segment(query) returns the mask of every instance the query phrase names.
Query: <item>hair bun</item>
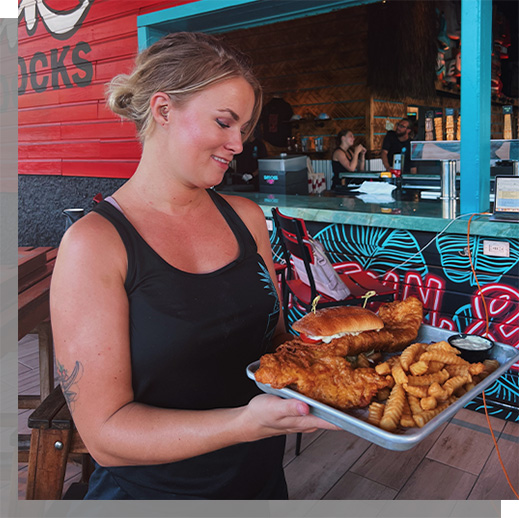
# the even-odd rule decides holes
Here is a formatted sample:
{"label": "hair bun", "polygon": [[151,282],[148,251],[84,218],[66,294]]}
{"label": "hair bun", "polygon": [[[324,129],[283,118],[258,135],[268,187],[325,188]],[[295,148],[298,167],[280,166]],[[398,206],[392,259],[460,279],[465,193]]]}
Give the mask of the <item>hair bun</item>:
{"label": "hair bun", "polygon": [[123,109],[128,107],[131,103],[133,97],[133,93],[128,92],[121,95],[118,100],[118,106]]}

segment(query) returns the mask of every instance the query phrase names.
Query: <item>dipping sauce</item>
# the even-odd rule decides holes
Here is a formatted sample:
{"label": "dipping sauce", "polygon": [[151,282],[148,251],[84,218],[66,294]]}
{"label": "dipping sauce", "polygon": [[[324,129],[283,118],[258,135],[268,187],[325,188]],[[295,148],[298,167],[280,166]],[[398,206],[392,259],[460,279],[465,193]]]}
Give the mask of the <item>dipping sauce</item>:
{"label": "dipping sauce", "polygon": [[494,344],[492,340],[476,335],[464,334],[452,335],[448,340],[450,344],[459,350],[463,359],[472,362],[479,362],[489,357],[489,354]]}
{"label": "dipping sauce", "polygon": [[465,337],[461,337],[464,335],[458,335],[458,337],[454,337],[451,342],[451,344],[465,349],[472,350],[483,350],[487,349],[492,346],[492,342],[485,338],[475,335],[465,335]]}

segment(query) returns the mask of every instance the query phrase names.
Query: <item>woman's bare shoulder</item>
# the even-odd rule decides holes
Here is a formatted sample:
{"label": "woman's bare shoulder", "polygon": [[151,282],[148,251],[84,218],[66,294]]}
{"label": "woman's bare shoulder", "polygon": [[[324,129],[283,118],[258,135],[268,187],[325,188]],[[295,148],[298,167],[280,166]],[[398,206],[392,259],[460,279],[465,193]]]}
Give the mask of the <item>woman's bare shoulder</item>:
{"label": "woman's bare shoulder", "polygon": [[97,213],[91,212],[74,223],[65,233],[61,241],[58,252],[57,267],[65,261],[73,261],[77,265],[84,263],[92,266],[107,266],[111,263],[116,267],[124,267],[126,263],[126,254],[124,245],[115,227],[105,218]]}
{"label": "woman's bare shoulder", "polygon": [[252,200],[240,196],[230,195],[221,195],[231,206],[246,225],[253,234],[255,236],[262,232],[264,227],[266,226],[264,213],[257,203]]}
{"label": "woman's bare shoulder", "polygon": [[338,157],[345,155],[347,155],[346,150],[345,152],[342,148],[338,148],[334,150],[332,154],[332,159],[338,159]]}
{"label": "woman's bare shoulder", "polygon": [[220,194],[231,206],[241,217],[242,211],[246,217],[264,218],[263,211],[256,202],[247,198],[241,196],[231,195],[226,195]]}

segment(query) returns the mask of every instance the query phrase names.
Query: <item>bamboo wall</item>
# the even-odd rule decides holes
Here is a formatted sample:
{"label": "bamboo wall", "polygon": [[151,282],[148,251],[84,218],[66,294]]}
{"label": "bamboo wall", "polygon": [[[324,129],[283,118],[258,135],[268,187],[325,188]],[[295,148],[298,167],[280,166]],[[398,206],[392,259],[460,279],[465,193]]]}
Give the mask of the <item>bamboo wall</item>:
{"label": "bamboo wall", "polygon": [[[362,143],[369,142],[370,127],[367,108],[369,104],[369,91],[367,85],[367,12],[365,7],[361,6],[326,14],[229,33],[226,37],[229,41],[250,55],[265,92],[265,104],[276,93],[292,105],[294,112],[305,119],[293,127],[293,135],[298,134],[302,137],[323,137],[325,150],[333,149],[335,135],[342,129],[350,128]],[[317,124],[314,120],[322,111],[330,116],[332,120]],[[270,152],[279,151],[270,145]]]}

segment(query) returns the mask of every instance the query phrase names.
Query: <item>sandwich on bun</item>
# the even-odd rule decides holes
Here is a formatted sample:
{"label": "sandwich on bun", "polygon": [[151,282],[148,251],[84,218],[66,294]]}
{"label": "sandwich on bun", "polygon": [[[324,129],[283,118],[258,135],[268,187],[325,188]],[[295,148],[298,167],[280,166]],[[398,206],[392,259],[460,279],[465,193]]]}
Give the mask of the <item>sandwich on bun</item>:
{"label": "sandwich on bun", "polygon": [[384,326],[384,322],[378,315],[367,309],[357,306],[334,306],[325,308],[309,313],[292,325],[293,329],[300,334],[300,339],[307,343],[318,343],[322,342],[329,344],[333,340],[339,339],[345,336],[355,336],[367,331],[380,331]]}

